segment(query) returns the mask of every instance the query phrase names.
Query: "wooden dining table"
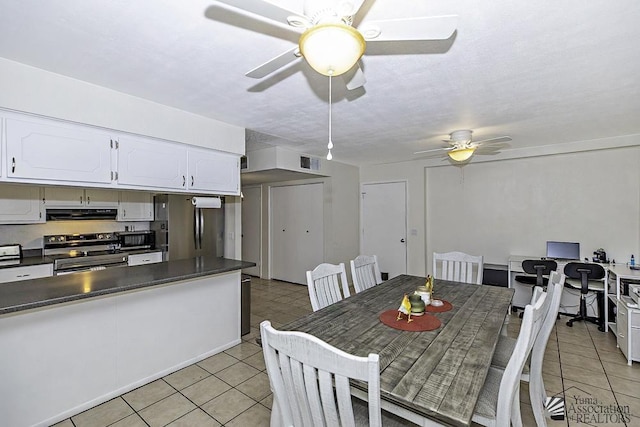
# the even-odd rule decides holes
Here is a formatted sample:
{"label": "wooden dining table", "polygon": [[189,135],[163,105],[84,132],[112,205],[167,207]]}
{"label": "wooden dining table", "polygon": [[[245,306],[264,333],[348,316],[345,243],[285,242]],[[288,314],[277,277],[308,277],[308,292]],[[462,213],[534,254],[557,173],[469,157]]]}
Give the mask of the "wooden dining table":
{"label": "wooden dining table", "polygon": [[[426,282],[426,277],[401,275],[285,325],[280,329],[302,331],[313,335],[346,352],[359,356],[377,353],[380,359],[381,407],[422,426],[439,425],[468,426],[490,365],[497,341],[514,292],[509,288],[435,280],[433,290],[433,298],[448,301],[453,305],[450,311],[429,314],[436,316],[443,323],[437,329],[423,332],[402,331],[383,324],[379,319],[381,313],[399,307],[404,294],[411,293]],[[354,396],[366,397],[366,384],[352,383]]]}

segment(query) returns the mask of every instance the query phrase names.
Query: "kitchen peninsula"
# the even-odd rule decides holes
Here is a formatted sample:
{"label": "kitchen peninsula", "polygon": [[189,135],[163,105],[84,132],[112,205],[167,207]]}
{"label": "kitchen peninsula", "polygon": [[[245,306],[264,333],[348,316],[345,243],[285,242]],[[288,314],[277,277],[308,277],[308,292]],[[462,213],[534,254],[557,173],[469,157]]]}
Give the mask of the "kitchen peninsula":
{"label": "kitchen peninsula", "polygon": [[230,347],[240,342],[240,269],[250,267],[253,263],[214,257],[204,256],[155,264],[117,268],[8,283],[0,285],[0,363],[3,380],[0,384],[0,425],[22,426],[49,425]]}

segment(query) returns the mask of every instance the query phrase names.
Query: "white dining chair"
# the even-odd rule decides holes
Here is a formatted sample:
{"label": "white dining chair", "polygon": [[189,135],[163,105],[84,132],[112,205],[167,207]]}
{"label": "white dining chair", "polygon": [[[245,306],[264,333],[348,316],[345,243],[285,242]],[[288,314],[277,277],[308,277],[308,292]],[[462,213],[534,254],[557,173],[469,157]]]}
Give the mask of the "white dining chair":
{"label": "white dining chair", "polygon": [[[273,392],[273,400],[271,416],[271,426],[374,426],[399,426],[407,425],[393,415],[382,411],[380,403],[379,355],[370,353],[367,357],[354,356],[332,346],[314,336],[305,333],[293,331],[279,331],[273,328],[269,321],[263,321],[260,325],[263,353],[271,388]],[[350,379],[367,382],[367,402],[351,397]]]}
{"label": "white dining chair", "polygon": [[505,369],[501,370],[494,367],[490,367],[472,417],[473,421],[486,427],[522,427],[522,422],[520,408],[520,377],[525,363],[531,352],[534,343],[541,329],[544,319],[544,315],[546,310],[547,294],[543,292],[534,305],[527,305],[524,312],[521,329],[513,352]]}
{"label": "white dining chair", "polygon": [[350,296],[345,267],[343,262],[337,265],[326,263],[322,263],[313,270],[306,272],[308,290],[313,311],[316,311]]}
{"label": "white dining chair", "polygon": [[363,291],[376,285],[382,283],[382,279],[377,257],[376,255],[369,256],[367,255],[358,255],[355,259],[350,261],[351,273],[353,285],[356,293]]}
{"label": "white dining chair", "polygon": [[[546,292],[548,301],[546,305],[546,311],[541,329],[533,346],[530,359],[523,368],[520,380],[529,383],[529,396],[538,427],[546,426],[545,407],[548,398],[545,388],[542,373],[545,350],[550,336],[557,319],[566,275],[554,271],[550,274]],[[517,339],[510,337],[500,336],[493,356],[492,366],[501,370],[505,369],[517,343]],[[539,296],[543,294],[542,288],[536,286],[532,300],[532,304],[536,302]]]}
{"label": "white dining chair", "polygon": [[482,284],[483,274],[483,256],[475,256],[460,252],[433,253],[433,278],[468,283]]}

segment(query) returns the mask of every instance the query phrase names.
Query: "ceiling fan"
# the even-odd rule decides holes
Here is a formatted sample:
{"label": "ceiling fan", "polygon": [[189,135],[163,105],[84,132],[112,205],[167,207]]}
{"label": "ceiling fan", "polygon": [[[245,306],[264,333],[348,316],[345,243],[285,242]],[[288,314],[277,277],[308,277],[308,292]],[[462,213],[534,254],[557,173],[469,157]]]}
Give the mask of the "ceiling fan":
{"label": "ceiling fan", "polygon": [[[437,152],[446,153],[453,161],[462,162],[468,160],[478,149],[477,154],[483,155],[492,154],[497,154],[497,150],[501,148],[507,142],[513,139],[508,136],[503,136],[477,141],[472,141],[472,130],[456,130],[449,134],[450,138],[442,141],[449,143],[449,146],[415,152],[414,154],[436,153]],[[481,146],[483,149],[478,150]]]}
{"label": "ceiling fan", "polygon": [[356,67],[355,71],[345,78],[347,89],[352,90],[362,86],[366,81],[361,68],[357,63],[364,52],[367,43],[396,41],[439,40],[448,39],[456,29],[457,16],[453,15],[370,21],[362,23],[355,28],[354,23],[359,21],[356,17],[366,0],[303,0],[303,14],[291,11],[263,0],[216,0],[216,4],[242,14],[248,13],[251,17],[264,18],[276,24],[284,24],[291,30],[301,34],[298,45],[290,49],[249,71],[244,75],[257,79],[265,77],[301,57],[305,58],[311,67],[320,73],[329,76],[341,75]]}

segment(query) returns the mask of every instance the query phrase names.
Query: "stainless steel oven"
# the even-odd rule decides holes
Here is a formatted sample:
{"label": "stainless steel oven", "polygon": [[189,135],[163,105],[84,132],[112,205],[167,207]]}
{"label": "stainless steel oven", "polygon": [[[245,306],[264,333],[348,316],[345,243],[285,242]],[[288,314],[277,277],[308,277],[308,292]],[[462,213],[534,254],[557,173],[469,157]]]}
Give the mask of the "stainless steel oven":
{"label": "stainless steel oven", "polygon": [[60,275],[88,271],[102,270],[106,268],[128,266],[128,254],[119,250],[119,243],[118,236],[112,232],[100,233],[57,235],[48,235],[43,238],[44,243],[43,247],[45,256],[54,260],[54,275]]}

